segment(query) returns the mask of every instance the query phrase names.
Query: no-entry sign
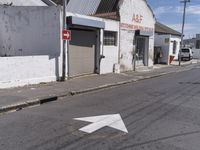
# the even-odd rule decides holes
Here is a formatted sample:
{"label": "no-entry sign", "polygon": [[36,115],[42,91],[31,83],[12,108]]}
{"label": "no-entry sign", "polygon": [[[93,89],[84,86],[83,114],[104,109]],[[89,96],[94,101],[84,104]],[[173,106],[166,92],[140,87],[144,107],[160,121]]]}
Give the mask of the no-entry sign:
{"label": "no-entry sign", "polygon": [[63,30],[63,40],[71,40],[71,30]]}

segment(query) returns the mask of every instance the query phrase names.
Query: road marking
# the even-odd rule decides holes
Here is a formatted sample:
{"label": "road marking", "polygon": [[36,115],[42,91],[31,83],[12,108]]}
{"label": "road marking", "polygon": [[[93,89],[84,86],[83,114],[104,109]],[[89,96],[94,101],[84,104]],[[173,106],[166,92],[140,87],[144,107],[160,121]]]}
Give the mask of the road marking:
{"label": "road marking", "polygon": [[122,131],[126,133],[128,133],[128,131],[122,119],[120,114],[113,114],[109,115],[95,116],[90,117],[78,118],[74,118],[74,120],[84,121],[89,122],[91,122],[91,124],[79,129],[81,131],[88,133],[92,133],[102,128],[107,126],[108,127],[109,127]]}

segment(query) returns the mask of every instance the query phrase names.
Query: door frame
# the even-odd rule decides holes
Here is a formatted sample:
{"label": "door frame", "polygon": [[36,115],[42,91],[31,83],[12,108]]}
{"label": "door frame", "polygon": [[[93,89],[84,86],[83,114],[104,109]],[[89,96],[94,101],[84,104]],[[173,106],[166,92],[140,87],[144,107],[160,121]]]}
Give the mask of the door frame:
{"label": "door frame", "polygon": [[[76,26],[72,26],[68,28],[69,30],[86,31],[96,32],[96,39],[95,46],[95,50],[94,61],[95,59],[94,66],[94,70],[93,74],[99,74],[100,72],[100,65],[99,61],[100,55],[100,29],[96,28],[93,28],[81,26],[74,25]],[[67,63],[68,61],[68,69],[69,73],[68,71],[69,78],[71,78],[81,76],[87,75],[87,74],[71,76],[70,73],[70,63],[69,65],[70,61],[70,49],[69,44],[70,46],[70,40],[68,43],[68,53],[67,53],[69,61],[68,59]],[[73,39],[73,34],[72,37]]]}
{"label": "door frame", "polygon": [[135,50],[137,51],[137,45],[138,43],[137,42],[138,38],[144,39],[144,45],[145,43],[144,48],[143,60],[142,61],[141,59],[142,63],[141,65],[140,64],[138,65],[138,61],[136,56],[136,60],[135,63],[136,61],[136,66],[142,66],[148,66],[148,62],[149,52],[149,36],[136,35],[135,38],[135,46],[136,46]]}

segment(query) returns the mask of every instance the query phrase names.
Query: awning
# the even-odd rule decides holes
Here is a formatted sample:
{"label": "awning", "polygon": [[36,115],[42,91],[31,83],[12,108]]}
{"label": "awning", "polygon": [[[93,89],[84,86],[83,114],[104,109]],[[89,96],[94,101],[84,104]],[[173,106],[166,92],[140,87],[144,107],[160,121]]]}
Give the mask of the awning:
{"label": "awning", "polygon": [[73,16],[69,16],[68,18],[67,16],[67,21],[68,25],[77,25],[90,27],[104,29],[105,27],[105,22],[96,20],[89,19],[78,17]]}
{"label": "awning", "polygon": [[142,36],[153,36],[153,32],[149,31],[137,30],[136,29],[135,34],[139,36],[139,35]]}

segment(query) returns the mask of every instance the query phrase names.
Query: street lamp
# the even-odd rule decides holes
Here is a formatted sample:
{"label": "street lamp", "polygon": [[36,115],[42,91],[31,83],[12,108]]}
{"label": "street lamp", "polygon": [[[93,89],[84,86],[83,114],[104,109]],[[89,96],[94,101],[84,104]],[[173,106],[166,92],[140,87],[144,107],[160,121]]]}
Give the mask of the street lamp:
{"label": "street lamp", "polygon": [[[184,0],[180,2],[183,3],[184,3],[183,18],[182,27],[181,42],[181,50],[183,47],[183,41],[184,31],[185,21],[186,7],[187,3],[191,1],[189,0]],[[179,66],[181,66],[181,51],[180,49],[179,56]]]}

